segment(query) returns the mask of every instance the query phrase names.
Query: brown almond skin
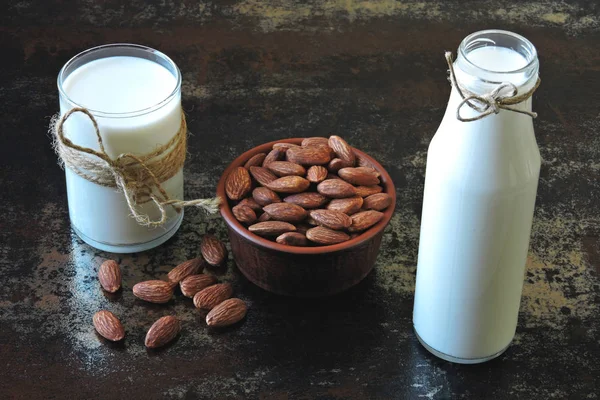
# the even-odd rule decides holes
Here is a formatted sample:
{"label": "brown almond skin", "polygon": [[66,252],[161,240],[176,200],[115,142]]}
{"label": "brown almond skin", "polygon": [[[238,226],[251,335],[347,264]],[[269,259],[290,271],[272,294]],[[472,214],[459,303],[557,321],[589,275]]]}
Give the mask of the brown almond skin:
{"label": "brown almond skin", "polygon": [[276,242],[280,244],[292,246],[297,246],[301,247],[307,245],[307,240],[306,236],[302,233],[298,232],[286,232],[276,238]]}
{"label": "brown almond skin", "polygon": [[332,210],[311,210],[310,213],[311,218],[316,221],[318,225],[335,230],[340,230],[348,228],[352,223],[352,219],[347,215],[341,212]]}
{"label": "brown almond skin", "polygon": [[331,154],[329,149],[323,146],[309,146],[307,147],[293,147],[287,150],[286,154],[287,156],[287,160],[298,164],[310,166],[315,165],[323,165],[328,163],[331,159]]}
{"label": "brown almond skin", "polygon": [[168,282],[157,280],[151,280],[138,283],[133,287],[133,293],[136,297],[149,302],[161,304],[169,302],[173,295],[173,289],[174,285],[172,282]]}
{"label": "brown almond skin", "polygon": [[277,149],[285,151],[291,147],[298,147],[298,145],[291,143],[279,142],[281,143],[275,143],[272,148],[275,149]]}
{"label": "brown almond skin", "polygon": [[317,208],[322,206],[326,203],[328,199],[324,196],[318,193],[310,192],[304,192],[300,193],[291,195],[284,198],[283,201],[287,203],[295,204],[305,209],[310,209]]}
{"label": "brown almond skin", "polygon": [[265,221],[267,222],[262,222],[252,225],[248,228],[250,232],[262,236],[278,236],[286,232],[291,232],[296,230],[295,226],[289,223],[281,221]]}
{"label": "brown almond skin", "polygon": [[268,188],[264,187],[258,187],[253,190],[252,196],[255,202],[264,207],[270,204],[275,203],[281,202],[280,198],[275,192]]}
{"label": "brown almond skin", "polygon": [[326,245],[330,245],[340,243],[346,241],[350,239],[349,235],[345,233],[320,226],[309,229],[305,236],[311,241],[320,244]]}
{"label": "brown almond skin", "polygon": [[310,182],[315,183],[319,183],[326,179],[327,177],[328,171],[326,167],[320,166],[314,165],[316,166],[312,166],[308,169],[306,177]]}
{"label": "brown almond skin", "polygon": [[369,210],[360,212],[351,216],[352,220],[352,225],[348,229],[349,232],[360,232],[365,230],[376,224],[378,222],[383,218],[384,214],[378,211],[373,210]]}
{"label": "brown almond skin", "polygon": [[352,184],[357,185],[367,186],[376,185],[380,183],[379,178],[378,179],[379,174],[373,169],[366,167],[359,167],[357,168],[343,168],[338,171],[338,175],[344,180]]}
{"label": "brown almond skin", "polygon": [[251,224],[257,221],[257,217],[254,210],[248,206],[239,204],[231,208],[235,218],[242,223]]}
{"label": "brown almond skin", "polygon": [[191,275],[187,277],[180,282],[180,288],[184,296],[191,298],[197,293],[207,287],[213,285],[217,283],[217,279],[213,276],[208,274],[198,274],[194,275]]}
{"label": "brown almond skin", "polygon": [[362,207],[364,202],[362,197],[357,196],[348,198],[340,199],[334,199],[330,201],[327,205],[327,209],[341,212],[350,215],[355,213],[359,211]]}
{"label": "brown almond skin", "polygon": [[339,158],[345,161],[351,165],[355,165],[355,155],[353,150],[344,139],[336,135],[332,135],[329,139],[328,143],[338,157]]}
{"label": "brown almond skin", "polygon": [[336,179],[341,180],[341,178],[335,173],[333,173],[329,172],[326,179]]}
{"label": "brown almond skin", "polygon": [[306,169],[302,166],[298,164],[287,161],[275,161],[268,164],[267,168],[277,176],[279,177],[288,176],[304,176],[306,173]]}
{"label": "brown almond skin", "polygon": [[217,267],[223,265],[227,259],[228,253],[225,244],[212,235],[207,234],[202,238],[201,245],[201,252],[204,259],[209,265]]}
{"label": "brown almond skin", "polygon": [[168,274],[168,279],[170,282],[177,283],[187,276],[199,273],[203,270],[203,258],[193,258],[195,259],[188,260],[180,264],[171,270]]}
{"label": "brown almond skin", "polygon": [[346,167],[350,167],[353,165],[352,164],[339,158],[334,158],[329,163],[327,168],[329,172],[333,172],[336,173],[341,169]]}
{"label": "brown almond skin", "polygon": [[244,197],[250,192],[252,184],[248,170],[242,167],[238,167],[231,171],[231,172],[227,178],[225,184],[225,190],[228,197],[232,200],[240,200]]}
{"label": "brown almond skin", "polygon": [[318,192],[327,197],[334,198],[344,198],[356,196],[356,191],[354,187],[350,184],[340,179],[328,179],[318,184],[317,189]]}
{"label": "brown almond skin", "polygon": [[261,166],[265,159],[267,154],[265,153],[258,153],[253,156],[245,163],[244,168],[248,169],[253,166]]}
{"label": "brown almond skin", "polygon": [[329,142],[328,138],[324,137],[308,137],[310,138],[306,138],[301,142],[301,146],[305,147],[308,146],[320,145],[329,146]]}
{"label": "brown almond skin", "polygon": [[111,311],[102,310],[94,314],[93,319],[93,324],[97,332],[103,337],[108,340],[113,341],[118,341],[123,339],[125,335],[124,329],[121,323],[115,315]]}
{"label": "brown almond skin", "polygon": [[232,296],[233,292],[232,286],[228,283],[223,283],[221,284],[216,284],[208,287],[198,292],[193,298],[194,306],[199,309],[210,310],[216,306]]}
{"label": "brown almond skin", "polygon": [[110,293],[114,293],[120,289],[122,277],[120,268],[117,262],[113,260],[105,260],[101,265],[98,272],[98,278],[101,285],[104,290]]}
{"label": "brown almond skin", "polygon": [[286,151],[282,149],[274,148],[267,155],[263,162],[262,167],[266,167],[270,162],[283,160],[286,154]]}
{"label": "brown almond skin", "polygon": [[257,212],[262,211],[262,206],[255,201],[252,197],[248,197],[248,198],[243,199],[237,204],[240,206],[246,206],[250,207],[253,211]]}
{"label": "brown almond skin", "polygon": [[370,186],[359,186],[355,187],[356,193],[359,196],[364,198],[374,194],[382,192],[382,187],[378,185],[374,185]]}
{"label": "brown almond skin", "polygon": [[258,218],[257,222],[264,222],[272,220],[272,218],[269,214],[265,212]]}
{"label": "brown almond skin", "polygon": [[263,210],[271,216],[273,220],[289,222],[299,222],[306,218],[308,214],[303,208],[295,204],[287,203],[283,202],[281,203],[275,203],[264,207]]}
{"label": "brown almond skin", "polygon": [[206,322],[209,327],[216,328],[229,326],[238,322],[244,318],[247,312],[247,306],[243,301],[237,298],[232,298],[224,301],[212,309],[206,316]]}
{"label": "brown almond skin", "polygon": [[273,181],[266,185],[270,189],[276,192],[283,193],[299,193],[305,191],[310,186],[310,182],[304,178],[297,176],[286,176],[277,179]]}
{"label": "brown almond skin", "polygon": [[262,167],[254,166],[249,169],[250,173],[255,180],[261,185],[265,186],[269,183],[277,179],[277,178],[269,169]]}
{"label": "brown almond skin", "polygon": [[180,322],[175,316],[164,316],[156,321],[150,328],[147,333],[145,340],[145,346],[149,348],[156,348],[164,346],[175,338],[180,331]]}
{"label": "brown almond skin", "polygon": [[379,194],[374,194],[367,197],[364,200],[363,208],[368,210],[372,210],[381,211],[385,209],[391,205],[392,199],[387,193],[377,193]]}

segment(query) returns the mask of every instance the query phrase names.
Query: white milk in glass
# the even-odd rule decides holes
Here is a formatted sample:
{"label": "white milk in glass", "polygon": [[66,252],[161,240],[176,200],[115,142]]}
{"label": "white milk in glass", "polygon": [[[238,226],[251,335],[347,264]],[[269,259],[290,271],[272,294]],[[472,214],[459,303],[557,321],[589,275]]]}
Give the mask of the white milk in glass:
{"label": "white milk in glass", "polygon": [[[460,122],[456,116],[456,109],[462,99],[453,87],[445,116],[429,147],[428,153],[419,249],[413,322],[416,333],[426,348],[441,358],[460,363],[477,363],[493,358],[506,349],[515,335],[540,167],[540,157],[530,116],[504,110],[473,122]],[[535,49],[526,39],[507,31],[483,31],[470,36],[463,41],[457,60],[454,64],[457,79],[471,91],[480,94],[489,92],[500,82],[513,82],[521,93],[531,89],[537,80],[538,65]],[[466,105],[460,109],[462,117],[473,117],[480,114]],[[531,99],[514,106],[531,112]]]}
{"label": "white milk in glass", "polygon": [[[106,151],[112,159],[124,153],[144,154],[169,141],[180,129],[181,113],[179,73],[174,63],[171,70],[156,61],[172,62],[162,54],[142,46],[124,45],[126,51],[119,51],[119,44],[99,47],[101,54],[70,68],[71,72],[66,75],[62,70],[58,85],[62,88],[60,102],[61,115],[76,106],[85,107],[92,112],[97,120]],[[171,208],[167,208],[169,220],[160,228],[150,228],[139,225],[132,217],[123,195],[114,188],[104,187],[88,181],[65,167],[70,218],[73,228],[84,241],[99,249],[115,252],[131,252],[144,250],[162,243],[175,233],[181,222],[182,215]],[[65,123],[66,136],[76,144],[98,150],[99,148],[93,126],[88,117],[81,113],[75,113]],[[176,175],[161,184],[171,198],[183,198],[183,172],[179,171]],[[140,213],[146,214],[153,220],[160,219],[160,214],[153,202],[137,205]],[[151,54],[150,59],[138,56],[140,52],[145,55]],[[94,55],[94,49],[87,52]],[[128,55],[113,55],[109,54],[132,54]]]}

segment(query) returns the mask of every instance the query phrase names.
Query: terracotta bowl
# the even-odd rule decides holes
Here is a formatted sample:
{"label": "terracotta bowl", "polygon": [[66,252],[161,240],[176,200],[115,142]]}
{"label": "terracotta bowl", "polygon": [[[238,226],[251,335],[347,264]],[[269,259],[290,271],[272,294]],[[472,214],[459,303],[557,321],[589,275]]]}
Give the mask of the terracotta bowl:
{"label": "terracotta bowl", "polygon": [[[338,244],[326,246],[298,247],[282,245],[253,234],[234,217],[231,208],[234,204],[228,200],[221,206],[221,213],[228,227],[230,241],[234,259],[240,271],[252,282],[263,289],[277,294],[301,297],[316,297],[330,295],[343,291],[357,284],[372,270],[379,250],[384,229],[389,222],[394,211],[396,198],[394,185],[389,175],[377,161],[360,151],[355,151],[373,163],[381,175],[380,179],[383,191],[391,196],[393,202],[384,212],[384,217],[375,225],[360,235],[348,241]],[[226,200],[225,180],[233,168],[244,165],[246,161],[256,154],[263,152],[268,153],[274,144],[284,142],[300,144],[303,138],[292,138],[264,144],[249,150],[234,160],[224,172],[218,184],[217,195]]]}

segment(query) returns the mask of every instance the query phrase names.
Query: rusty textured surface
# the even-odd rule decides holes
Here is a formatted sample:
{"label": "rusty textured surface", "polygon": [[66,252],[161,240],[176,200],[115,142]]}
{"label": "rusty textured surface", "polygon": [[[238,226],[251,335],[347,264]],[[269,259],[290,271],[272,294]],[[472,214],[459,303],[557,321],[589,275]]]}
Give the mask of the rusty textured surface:
{"label": "rusty textured surface", "polygon": [[[296,0],[160,1],[6,1],[0,14],[0,186],[0,361],[0,397],[5,398],[382,398],[544,398],[597,398],[600,391],[600,113],[600,5],[591,1],[380,1],[334,0],[301,2]],[[291,136],[325,135],[335,131],[382,162],[395,181],[398,195],[396,214],[386,232],[375,270],[357,288],[323,301],[292,300],[268,294],[244,280],[231,262],[223,276],[251,306],[245,323],[221,332],[209,331],[189,301],[179,298],[167,306],[147,305],[133,299],[130,288],[139,280],[164,277],[170,266],[198,254],[199,239],[205,231],[226,238],[224,223],[189,210],[178,235],[156,250],[118,258],[124,268],[124,291],[109,299],[100,290],[95,274],[100,263],[112,255],[92,250],[70,232],[63,173],[58,167],[45,130],[51,116],[58,108],[55,75],[66,60],[78,52],[98,44],[121,41],[146,44],[166,52],[177,62],[184,74],[183,99],[191,131],[190,158],[186,167],[186,192],[189,197],[212,195],[220,172],[238,153],[263,142]],[[437,360],[420,347],[411,330],[411,316],[426,150],[444,110],[449,92],[442,50],[455,49],[466,34],[489,26],[514,30],[528,37],[539,50],[543,82],[533,101],[539,116],[535,123],[543,163],[518,331],[514,343],[502,357],[484,365],[464,367]],[[154,320],[169,312],[181,316],[184,328],[179,339],[163,351],[148,352],[143,346],[144,333]],[[128,334],[123,344],[109,345],[95,335],[90,321],[94,311],[108,307],[123,319]]]}

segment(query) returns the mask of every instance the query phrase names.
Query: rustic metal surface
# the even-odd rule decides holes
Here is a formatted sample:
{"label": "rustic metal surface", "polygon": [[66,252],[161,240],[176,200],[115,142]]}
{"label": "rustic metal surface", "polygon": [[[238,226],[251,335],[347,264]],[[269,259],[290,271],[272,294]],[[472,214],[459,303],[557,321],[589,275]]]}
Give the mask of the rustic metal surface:
{"label": "rustic metal surface", "polygon": [[[600,7],[594,1],[356,1],[232,0],[221,2],[189,1],[32,1],[4,2],[0,16],[0,206],[0,398],[387,398],[470,399],[597,398],[600,391],[600,211]],[[130,287],[139,280],[164,277],[170,266],[198,254],[199,237],[210,230],[225,239],[225,225],[217,218],[206,220],[199,211],[187,211],[180,232],[160,249],[118,258],[124,268],[124,290],[113,298],[102,294],[95,275],[100,262],[114,255],[96,251],[84,244],[70,231],[63,172],[58,168],[46,130],[50,116],[58,110],[55,76],[67,58],[91,46],[116,41],[148,44],[169,54],[184,72],[183,101],[191,131],[190,158],[186,166],[187,197],[211,196],[221,171],[238,153],[263,142],[291,136],[326,135],[334,131],[381,161],[394,179],[399,197],[396,213],[385,234],[376,268],[359,286],[339,296],[319,301],[295,300],[271,295],[246,282],[231,262],[222,279],[232,282],[238,295],[251,305],[245,323],[221,332],[209,331],[189,300],[178,298],[167,306],[148,305],[134,299]],[[537,137],[543,162],[518,330],[513,345],[497,360],[478,366],[455,366],[432,357],[418,343],[410,327],[426,149],[444,111],[449,91],[442,51],[455,48],[468,32],[491,27],[510,29],[527,36],[539,49],[543,82],[534,99]],[[181,337],[166,349],[150,352],[143,347],[144,333],[156,318],[174,312],[184,320]],[[123,345],[107,344],[95,334],[90,321],[94,312],[105,307],[120,316],[128,332]]]}

